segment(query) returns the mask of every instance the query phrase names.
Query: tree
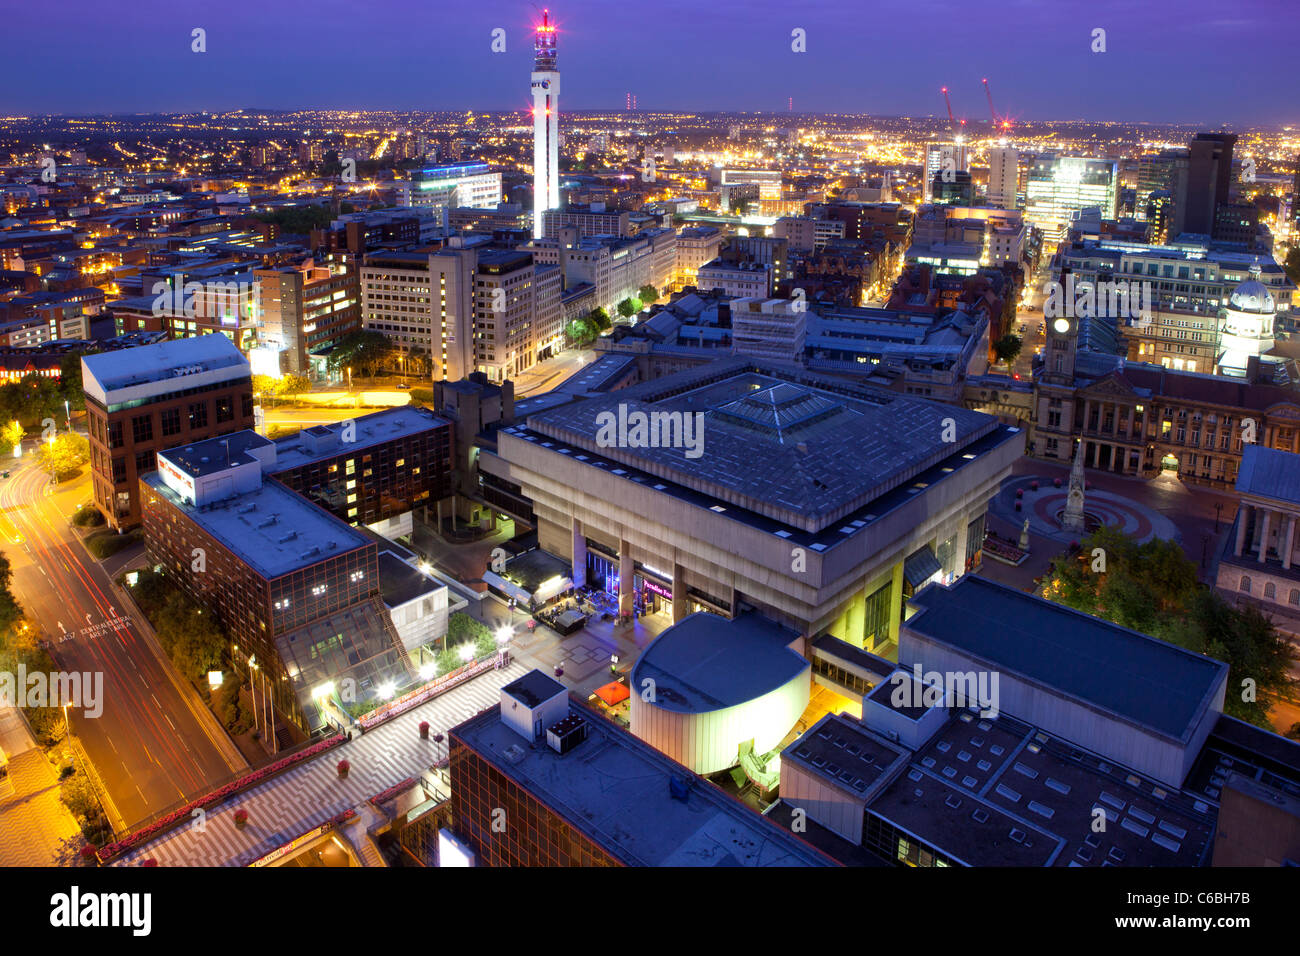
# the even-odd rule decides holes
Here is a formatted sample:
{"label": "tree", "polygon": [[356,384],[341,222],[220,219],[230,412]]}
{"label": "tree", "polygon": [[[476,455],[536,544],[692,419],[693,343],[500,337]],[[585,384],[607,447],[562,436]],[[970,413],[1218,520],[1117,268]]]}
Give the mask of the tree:
{"label": "tree", "polygon": [[63,400],[68,401],[70,409],[79,411],[85,409],[85,396],[84,392],[81,360],[84,355],[93,354],[100,350],[92,348],[84,351],[65,353],[60,360],[60,374],[58,390]]}
{"label": "tree", "polygon": [[1012,332],[1008,332],[993,342],[993,349],[998,361],[1006,363],[1009,373],[1012,366],[1022,349],[1022,340]]}
{"label": "tree", "polygon": [[392,351],[392,346],[388,338],[382,333],[372,330],[359,330],[347,334],[337,342],[328,357],[327,364],[331,371],[338,372],[351,367],[355,374],[368,377],[388,359]]}
{"label": "tree", "polygon": [[0,454],[9,453],[20,443],[25,436],[25,430],[19,422],[14,420],[0,428]]}
{"label": "tree", "polygon": [[590,312],[587,318],[594,327],[597,333],[606,331],[612,328],[612,319],[608,312],[602,307],[598,307]]}
{"label": "tree", "polygon": [[577,346],[582,346],[594,339],[598,333],[596,329],[589,319],[583,318],[578,318],[571,321],[566,328],[566,333],[571,343]]}
{"label": "tree", "polygon": [[641,287],[639,291],[639,298],[645,304],[654,304],[659,298],[659,294],[657,289],[654,285],[648,284]]}
{"label": "tree", "polygon": [[6,555],[0,552],[0,633],[8,632],[23,616],[23,611],[12,592],[10,588],[12,581],[12,571],[10,563]]}
{"label": "tree", "polygon": [[279,393],[291,398],[311,390],[311,380],[304,375],[290,373],[278,381]]}
{"label": "tree", "polygon": [[[1288,669],[1294,651],[1273,626],[1253,605],[1235,606],[1198,583],[1196,566],[1176,542],[1157,539],[1138,544],[1111,527],[1103,527],[1083,540],[1080,553],[1073,559],[1057,560],[1042,585],[1044,597],[1229,664],[1228,689],[1224,707],[1226,714],[1268,728],[1269,699],[1291,689]],[[1255,700],[1242,700],[1242,681],[1252,679],[1258,692]]]}
{"label": "tree", "polygon": [[1289,278],[1294,282],[1300,285],[1300,246],[1296,246],[1289,251],[1284,262],[1284,270]]}
{"label": "tree", "polygon": [[76,475],[81,467],[89,461],[89,444],[86,438],[74,432],[60,433],[51,440],[42,442],[38,447],[37,458],[39,467],[51,475],[55,481],[62,481]]}
{"label": "tree", "polygon": [[630,318],[642,310],[642,303],[638,298],[630,297],[619,302],[616,309],[623,318]]}

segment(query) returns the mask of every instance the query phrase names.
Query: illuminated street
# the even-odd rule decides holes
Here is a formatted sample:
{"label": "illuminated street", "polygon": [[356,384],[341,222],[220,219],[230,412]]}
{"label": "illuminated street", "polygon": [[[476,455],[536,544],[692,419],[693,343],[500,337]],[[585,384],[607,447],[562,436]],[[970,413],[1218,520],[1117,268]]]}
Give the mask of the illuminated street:
{"label": "illuminated street", "polygon": [[1,530],[11,543],[7,550],[14,570],[14,592],[50,640],[52,653],[63,670],[104,673],[104,712],[97,720],[72,715],[72,731],[84,746],[110,795],[110,812],[119,824],[134,825],[183,799],[202,792],[243,764],[226,762],[233,749],[226,740],[220,747],[213,742],[219,732],[211,715],[198,716],[196,698],[177,689],[174,673],[147,647],[138,625],[122,605],[106,575],[75,540],[67,516],[88,497],[89,483],[81,478],[51,492],[48,478],[26,457],[0,485]]}

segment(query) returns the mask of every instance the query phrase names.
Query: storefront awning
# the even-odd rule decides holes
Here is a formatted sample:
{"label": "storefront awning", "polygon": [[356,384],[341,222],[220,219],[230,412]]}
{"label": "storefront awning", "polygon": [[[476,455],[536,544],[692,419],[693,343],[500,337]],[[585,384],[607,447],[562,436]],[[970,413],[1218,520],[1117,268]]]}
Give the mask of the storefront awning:
{"label": "storefront awning", "polygon": [[486,571],[482,577],[483,581],[493,588],[520,602],[526,606],[531,599],[531,594],[521,587],[490,571]]}
{"label": "storefront awning", "polygon": [[904,576],[907,581],[914,589],[918,588],[942,570],[942,566],[931,548],[927,545],[913,553],[904,561]]}
{"label": "storefront awning", "polygon": [[630,692],[625,684],[617,682],[611,682],[596,689],[595,694],[605,703],[610,706],[614,706],[629,698]]}

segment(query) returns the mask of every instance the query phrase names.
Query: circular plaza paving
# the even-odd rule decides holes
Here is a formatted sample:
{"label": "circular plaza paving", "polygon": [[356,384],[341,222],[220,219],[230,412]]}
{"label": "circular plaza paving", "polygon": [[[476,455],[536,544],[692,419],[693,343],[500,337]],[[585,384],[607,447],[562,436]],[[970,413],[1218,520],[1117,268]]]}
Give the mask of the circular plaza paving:
{"label": "circular plaza paving", "polygon": [[[1014,476],[1006,481],[990,503],[990,511],[999,518],[1020,528],[1028,518],[1030,533],[1065,542],[1077,541],[1087,534],[1063,529],[1057,517],[1065,508],[1069,481],[1063,478],[1058,488],[1052,478],[1039,476]],[[1129,498],[1111,491],[1089,488],[1085,492],[1084,511],[1105,526],[1114,527],[1140,543],[1155,538],[1180,540],[1181,536],[1173,522],[1156,511]],[[1015,509],[1019,500],[1020,510]]]}

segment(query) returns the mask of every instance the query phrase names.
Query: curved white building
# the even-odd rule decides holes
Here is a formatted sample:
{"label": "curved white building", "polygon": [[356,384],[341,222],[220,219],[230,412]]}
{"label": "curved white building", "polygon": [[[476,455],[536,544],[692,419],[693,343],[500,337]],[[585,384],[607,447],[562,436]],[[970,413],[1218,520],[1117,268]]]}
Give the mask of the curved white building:
{"label": "curved white building", "polygon": [[799,635],[751,611],[729,620],[706,612],[696,612],[665,631],[648,646],[632,670],[630,727],[634,734],[663,753],[702,776],[736,766],[743,745],[751,744],[755,753],[764,754],[778,746],[798,721],[809,703],[811,663],[790,646],[800,642]]}

